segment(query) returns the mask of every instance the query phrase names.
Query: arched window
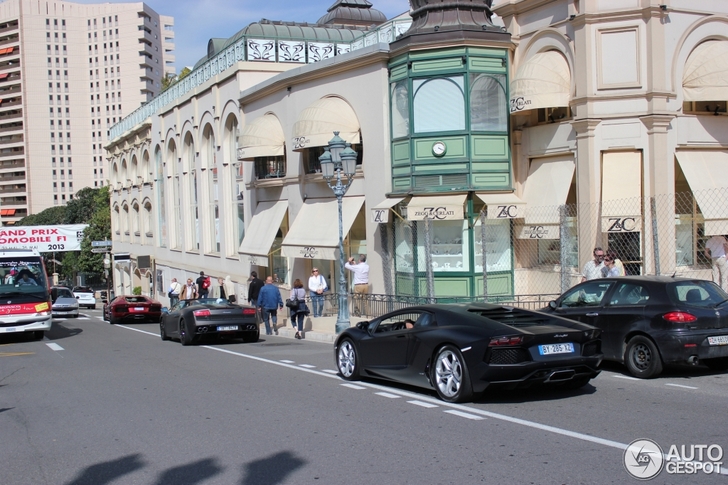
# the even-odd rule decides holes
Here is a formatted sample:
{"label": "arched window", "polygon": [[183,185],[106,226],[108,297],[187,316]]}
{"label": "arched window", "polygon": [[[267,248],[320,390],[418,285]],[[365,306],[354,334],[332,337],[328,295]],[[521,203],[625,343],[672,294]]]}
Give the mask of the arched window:
{"label": "arched window", "polygon": [[123,159],[121,165],[121,170],[120,177],[121,187],[124,188],[129,187],[129,177],[128,164],[126,159]]}
{"label": "arched window", "polygon": [[135,186],[140,185],[138,165],[138,160],[136,155],[133,155],[131,161],[131,167],[129,177],[131,186]]}
{"label": "arched window", "polygon": [[133,201],[132,205],[131,224],[131,230],[132,234],[136,237],[140,236],[140,211],[139,205],[137,201]]}
{"label": "arched window", "polygon": [[448,77],[425,79],[416,79],[412,81],[414,97],[413,101],[414,133],[424,133],[450,131],[465,131],[465,110],[464,79],[462,75]]}
{"label": "arched window", "polygon": [[142,156],[141,175],[142,179],[140,183],[147,183],[152,181],[153,174],[152,169],[150,165],[150,160],[149,151],[145,149]]}
{"label": "arched window", "polygon": [[152,215],[152,204],[148,199],[144,201],[143,206],[142,229],[143,235],[148,237],[152,235],[152,226],[153,222]]}
{"label": "arched window", "polygon": [[506,94],[506,76],[498,74],[471,74],[470,91],[470,103],[471,131],[507,132],[509,115]]}
{"label": "arched window", "polygon": [[200,229],[199,224],[198,201],[197,178],[197,173],[195,161],[195,148],[192,134],[188,132],[185,136],[184,141],[183,164],[183,176],[186,180],[188,187],[185,196],[189,204],[186,219],[187,222],[185,230],[186,240],[186,249],[191,250],[199,250],[199,237]]}
{"label": "arched window", "polygon": [[157,145],[154,152],[155,166],[155,179],[154,188],[157,194],[158,220],[158,235],[157,244],[161,247],[166,247],[168,234],[167,235],[166,216],[166,197],[165,192],[166,180],[165,167],[162,158],[161,148]]}

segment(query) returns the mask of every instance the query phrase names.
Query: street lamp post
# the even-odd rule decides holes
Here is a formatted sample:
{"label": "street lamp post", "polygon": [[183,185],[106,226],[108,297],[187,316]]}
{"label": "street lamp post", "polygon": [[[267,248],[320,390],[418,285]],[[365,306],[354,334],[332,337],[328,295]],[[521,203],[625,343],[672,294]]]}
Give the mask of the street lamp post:
{"label": "street lamp post", "polygon": [[[342,200],[352,182],[356,167],[357,153],[351,148],[351,144],[346,142],[338,136],[339,132],[335,131],[333,137],[324,148],[324,154],[319,157],[323,177],[336,196],[338,205],[339,239],[339,254],[340,264],[338,294],[338,315],[336,323],[336,333],[339,333],[350,327],[349,312],[347,300],[346,281],[344,269],[345,261],[343,242],[343,215]],[[335,175],[335,184],[333,180]]]}

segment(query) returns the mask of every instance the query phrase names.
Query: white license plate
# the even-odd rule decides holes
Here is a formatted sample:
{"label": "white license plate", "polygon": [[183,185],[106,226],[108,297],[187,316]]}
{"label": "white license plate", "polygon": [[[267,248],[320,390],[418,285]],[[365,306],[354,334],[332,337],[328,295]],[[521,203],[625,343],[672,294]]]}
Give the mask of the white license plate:
{"label": "white license plate", "polygon": [[725,336],[720,336],[708,337],[708,341],[709,345],[728,345],[728,335],[723,335]]}
{"label": "white license plate", "polygon": [[146,308],[144,307],[134,307],[132,310],[136,312],[142,312],[146,310]]}
{"label": "white license plate", "polygon": [[219,326],[217,327],[217,331],[234,331],[238,330],[238,326],[236,325],[231,325],[227,326]]}
{"label": "white license plate", "polygon": [[0,328],[0,331],[3,331],[7,333],[15,332],[17,331],[15,327],[8,327],[4,328]]}
{"label": "white license plate", "polygon": [[561,343],[557,344],[539,345],[539,351],[540,355],[560,354],[565,353],[574,353],[574,347],[573,343]]}

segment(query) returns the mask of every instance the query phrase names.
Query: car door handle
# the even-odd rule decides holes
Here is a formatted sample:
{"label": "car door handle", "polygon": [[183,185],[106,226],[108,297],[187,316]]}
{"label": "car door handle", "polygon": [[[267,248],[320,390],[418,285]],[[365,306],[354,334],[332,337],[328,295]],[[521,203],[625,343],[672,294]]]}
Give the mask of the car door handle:
{"label": "car door handle", "polygon": [[586,314],[587,317],[595,317],[599,315],[599,313],[597,312],[591,312]]}

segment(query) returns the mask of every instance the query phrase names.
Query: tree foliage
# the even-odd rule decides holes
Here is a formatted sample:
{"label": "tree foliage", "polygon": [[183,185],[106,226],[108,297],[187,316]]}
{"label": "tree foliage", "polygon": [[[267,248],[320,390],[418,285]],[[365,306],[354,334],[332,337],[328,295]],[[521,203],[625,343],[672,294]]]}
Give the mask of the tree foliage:
{"label": "tree foliage", "polygon": [[[44,225],[77,224],[88,224],[89,226],[85,229],[80,251],[70,251],[59,253],[54,253],[56,262],[62,263],[55,270],[60,273],[62,279],[69,279],[74,280],[77,273],[81,272],[98,275],[102,274],[104,269],[103,263],[104,255],[91,253],[91,242],[98,240],[111,240],[111,232],[109,191],[108,186],[100,188],[85,188],[77,192],[74,199],[70,200],[65,206],[55,206],[36,214],[30,215],[18,221],[17,225],[27,226]],[[43,255],[47,258],[51,255],[47,253]],[[48,264],[49,270],[55,266]]]}
{"label": "tree foliage", "polygon": [[168,89],[175,84],[189,75],[192,71],[190,68],[186,67],[181,70],[179,74],[167,74],[162,80],[162,93]]}

